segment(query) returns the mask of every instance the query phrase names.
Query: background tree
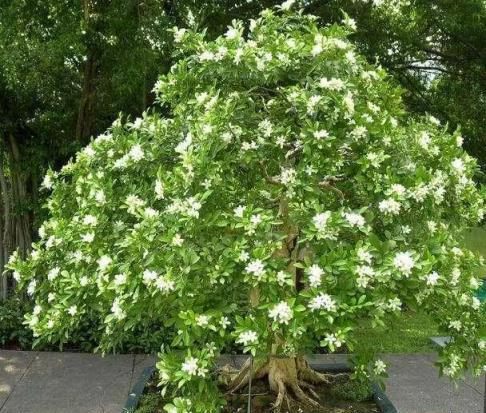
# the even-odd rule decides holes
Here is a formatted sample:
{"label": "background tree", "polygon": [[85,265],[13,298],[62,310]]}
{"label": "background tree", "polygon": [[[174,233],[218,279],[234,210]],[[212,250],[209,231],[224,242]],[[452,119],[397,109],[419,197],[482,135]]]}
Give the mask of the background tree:
{"label": "background tree", "polygon": [[404,97],[410,111],[420,114],[429,113],[454,127],[461,125],[465,139],[465,147],[473,156],[478,157],[482,170],[486,164],[486,96],[486,7],[482,0],[467,0],[459,2],[451,0],[433,2],[422,0],[395,0],[373,1],[349,0],[345,1],[309,1],[306,10],[320,16],[326,23],[340,20],[343,9],[357,21],[357,30],[353,37],[360,50],[372,62],[377,61],[389,71],[404,89]]}
{"label": "background tree", "polygon": [[214,41],[207,41],[202,33],[174,28],[174,40],[183,56],[155,86],[163,114],[153,112],[129,122],[116,121],[111,128],[88,145],[58,173],[50,172],[44,180],[44,188],[53,191],[48,203],[51,218],[40,227],[41,238],[26,261],[14,256],[11,269],[36,304],[27,321],[40,342],[64,342],[90,319],[98,325],[101,350],[111,349],[136,329],[164,331],[173,337],[171,345],[163,348],[158,365],[162,384],[174,400],[167,411],[217,412],[223,402],[216,383],[207,377],[219,352],[236,343],[256,357],[252,373],[248,364],[230,378],[230,389],[243,387],[251,375],[267,378],[279,409],[286,396],[312,406],[318,403],[304,391],[311,382],[328,382],[332,378],[312,371],[302,357],[320,345],[332,353],[345,343],[360,356],[355,360],[357,375],[375,378],[386,371],[382,360],[372,361],[354,337],[355,326],[366,319],[383,326],[389,313],[400,314],[402,307],[425,309],[452,340],[438,359],[443,374],[456,378],[465,368],[481,372],[486,362],[485,307],[473,295],[479,284],[473,270],[480,264],[474,254],[459,247],[457,236],[484,216],[484,197],[472,179],[477,163],[463,151],[460,132],[449,133],[435,117],[412,119],[404,109],[399,90],[389,83],[386,72],[368,64],[346,38],[356,27],[353,19],[321,29],[311,15],[265,10],[260,18],[245,24],[236,22]]}
{"label": "background tree", "polygon": [[[168,30],[175,25],[201,27],[210,25],[210,36],[221,33],[235,16],[258,12],[266,2],[177,1],[128,0],[38,1],[2,0],[0,22],[0,87],[2,99],[0,109],[0,128],[2,140],[2,218],[1,223],[3,252],[0,261],[0,274],[11,252],[17,248],[24,253],[30,248],[30,240],[37,237],[36,229],[44,216],[40,207],[44,199],[37,197],[40,180],[48,166],[58,169],[82,146],[112,123],[120,111],[127,115],[139,115],[153,103],[154,95],[150,92],[158,74],[167,72],[173,63],[172,44]],[[0,297],[7,295],[7,278],[2,276]]]}

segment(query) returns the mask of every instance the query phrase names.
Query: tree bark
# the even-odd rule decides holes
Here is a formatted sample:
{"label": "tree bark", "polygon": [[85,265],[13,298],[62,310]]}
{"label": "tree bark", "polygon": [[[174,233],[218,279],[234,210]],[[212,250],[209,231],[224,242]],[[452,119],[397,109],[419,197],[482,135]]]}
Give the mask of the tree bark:
{"label": "tree bark", "polygon": [[3,232],[2,232],[1,261],[2,267],[0,268],[1,272],[0,279],[1,279],[0,288],[0,296],[1,300],[5,300],[7,298],[8,290],[8,281],[7,274],[4,273],[6,264],[10,255],[12,238],[11,217],[11,209],[10,196],[4,171],[3,152],[2,155],[2,160],[0,170],[0,184],[2,200],[2,226]]}
{"label": "tree bark", "polygon": [[87,51],[83,74],[82,87],[77,119],[75,137],[78,142],[85,143],[87,139],[91,134],[93,117],[93,109],[95,93],[95,86],[99,62],[99,52],[96,39],[97,24],[95,23],[99,20],[99,16],[95,13],[93,0],[82,0],[82,4],[83,8],[87,42],[86,43]]}

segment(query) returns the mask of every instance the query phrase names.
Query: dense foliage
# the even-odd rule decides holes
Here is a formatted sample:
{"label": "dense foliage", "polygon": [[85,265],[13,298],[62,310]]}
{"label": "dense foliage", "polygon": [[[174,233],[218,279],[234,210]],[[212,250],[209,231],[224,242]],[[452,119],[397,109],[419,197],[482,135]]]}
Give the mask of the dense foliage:
{"label": "dense foliage", "polygon": [[[131,122],[116,121],[109,130],[95,139],[58,173],[48,172],[42,186],[52,193],[48,205],[51,217],[40,229],[41,238],[26,261],[14,256],[10,264],[16,278],[37,303],[27,320],[40,342],[65,341],[89,319],[101,326],[101,348],[107,350],[117,345],[128,331],[153,329],[177,332],[170,346],[164,348],[158,365],[163,385],[175,398],[168,411],[216,411],[222,402],[209,371],[221,348],[236,341],[259,359],[269,354],[290,357],[308,352],[319,345],[333,352],[345,343],[352,349],[355,343],[354,328],[363,318],[381,325],[387,314],[418,307],[427,310],[453,340],[438,359],[443,373],[454,378],[467,368],[482,370],[486,359],[484,306],[472,295],[479,283],[473,274],[479,260],[469,251],[459,248],[457,235],[483,218],[485,201],[471,178],[478,166],[463,150],[460,132],[450,133],[435,118],[411,119],[404,110],[399,91],[388,82],[386,71],[368,64],[346,38],[355,28],[355,21],[345,17],[344,24],[319,28],[313,16],[267,10],[247,25],[237,21],[216,41],[206,41],[203,34],[183,29],[174,29],[174,38],[183,56],[154,86],[161,106],[170,116],[147,113]],[[385,373],[384,362],[358,359],[357,374],[374,377]]]}

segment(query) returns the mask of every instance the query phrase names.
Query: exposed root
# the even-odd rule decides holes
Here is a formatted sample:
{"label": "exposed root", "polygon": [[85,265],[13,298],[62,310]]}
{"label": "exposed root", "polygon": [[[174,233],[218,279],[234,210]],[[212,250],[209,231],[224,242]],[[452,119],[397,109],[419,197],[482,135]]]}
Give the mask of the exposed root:
{"label": "exposed root", "polygon": [[349,378],[349,374],[345,373],[327,374],[318,372],[314,370],[310,367],[308,362],[302,357],[295,359],[298,366],[299,376],[303,381],[309,382],[313,384],[319,384],[330,385],[335,383],[344,378]]}
{"label": "exposed root", "polygon": [[230,382],[228,388],[228,393],[234,393],[248,384],[250,377],[253,379],[259,379],[264,377],[268,372],[268,363],[264,360],[255,360],[252,367],[250,358],[245,363],[240,370]]}
{"label": "exposed root", "polygon": [[330,385],[345,378],[349,378],[349,374],[326,374],[318,372],[312,369],[303,357],[291,358],[283,358],[271,357],[268,359],[258,359],[253,361],[252,365],[249,358],[240,369],[236,370],[228,366],[222,367],[221,372],[226,378],[227,385],[229,394],[233,394],[248,385],[250,379],[255,380],[267,377],[270,390],[276,394],[276,399],[273,406],[276,412],[280,412],[285,402],[290,412],[292,404],[296,402],[307,407],[316,408],[320,407],[320,398],[318,394],[315,390],[314,385]]}
{"label": "exposed root", "polygon": [[308,391],[312,396],[314,399],[319,400],[320,400],[320,397],[314,389],[314,386],[311,384],[307,382],[300,380],[299,382],[299,386],[304,389]]}

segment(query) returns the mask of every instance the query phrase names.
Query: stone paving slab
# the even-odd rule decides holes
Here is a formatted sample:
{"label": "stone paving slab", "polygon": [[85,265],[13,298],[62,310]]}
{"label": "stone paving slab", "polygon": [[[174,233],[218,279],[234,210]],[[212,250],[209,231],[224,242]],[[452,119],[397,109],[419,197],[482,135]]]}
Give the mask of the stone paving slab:
{"label": "stone paving slab", "polygon": [[484,375],[480,378],[475,378],[471,376],[465,381],[459,383],[457,388],[446,378],[438,376],[438,371],[434,365],[436,354],[398,354],[384,356],[389,365],[389,378],[387,382],[386,394],[401,413],[483,413],[484,399]]}
{"label": "stone paving slab", "polygon": [[[38,352],[33,354],[33,358],[25,372],[17,381],[10,394],[0,407],[0,413],[121,413],[132,385],[146,366],[154,363],[154,359],[149,357],[132,355],[108,355],[104,357],[98,355],[79,353],[68,353]],[[15,356],[13,351],[7,354],[2,351],[0,355],[4,359],[0,361],[0,370],[5,370]],[[0,384],[3,383],[3,372],[0,378]]]}
{"label": "stone paving slab", "polygon": [[37,352],[7,351],[0,351],[0,411],[2,411],[2,406],[6,403],[16,386],[21,380],[36,356]]}

